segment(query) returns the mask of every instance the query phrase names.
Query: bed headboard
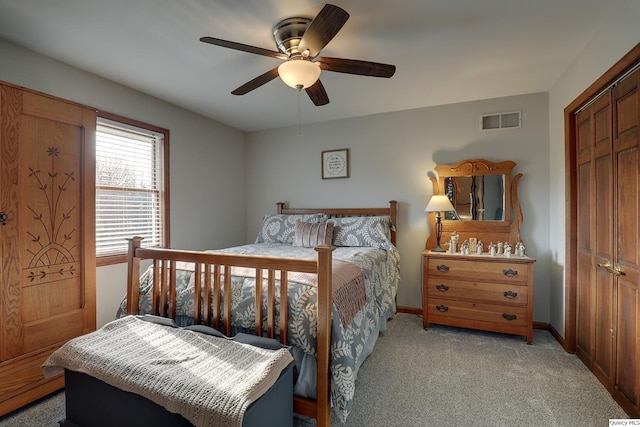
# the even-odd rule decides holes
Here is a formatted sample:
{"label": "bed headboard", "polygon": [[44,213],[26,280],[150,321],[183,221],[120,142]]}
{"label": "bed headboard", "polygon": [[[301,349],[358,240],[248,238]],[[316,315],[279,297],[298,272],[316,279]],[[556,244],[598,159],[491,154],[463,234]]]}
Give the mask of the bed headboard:
{"label": "bed headboard", "polygon": [[391,242],[396,246],[397,220],[397,201],[391,200],[388,207],[374,208],[287,208],[285,202],[277,202],[277,210],[278,214],[309,214],[321,212],[327,214],[330,218],[356,216],[367,216],[386,215],[390,216],[392,225],[391,234]]}

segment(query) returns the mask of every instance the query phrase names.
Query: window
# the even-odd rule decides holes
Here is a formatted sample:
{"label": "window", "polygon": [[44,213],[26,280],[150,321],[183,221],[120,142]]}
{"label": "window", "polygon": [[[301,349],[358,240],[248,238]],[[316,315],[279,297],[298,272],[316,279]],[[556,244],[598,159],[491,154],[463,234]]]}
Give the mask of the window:
{"label": "window", "polygon": [[116,116],[101,113],[97,120],[96,135],[96,253],[99,265],[111,264],[125,261],[128,248],[127,237],[143,236],[142,247],[169,246],[168,206],[168,144],[169,134],[168,130]]}

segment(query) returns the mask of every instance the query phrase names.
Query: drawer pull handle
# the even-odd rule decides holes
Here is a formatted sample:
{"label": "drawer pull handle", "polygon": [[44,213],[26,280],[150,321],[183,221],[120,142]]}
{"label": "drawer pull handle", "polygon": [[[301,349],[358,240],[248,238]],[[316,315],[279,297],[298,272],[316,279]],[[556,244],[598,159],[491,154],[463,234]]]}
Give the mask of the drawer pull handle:
{"label": "drawer pull handle", "polygon": [[436,286],[436,288],[438,291],[445,292],[449,290],[449,286],[442,284],[440,284]]}
{"label": "drawer pull handle", "polygon": [[449,271],[449,267],[446,265],[437,265],[437,270],[441,272],[447,272]]}
{"label": "drawer pull handle", "polygon": [[517,292],[509,291],[505,291],[503,295],[507,298],[510,299],[516,298],[518,294]]}
{"label": "drawer pull handle", "polygon": [[516,319],[518,317],[514,314],[503,313],[502,316],[505,319],[511,321]]}
{"label": "drawer pull handle", "polygon": [[503,270],[503,274],[508,277],[517,277],[518,275],[518,271],[516,270],[510,269],[506,269],[508,270]]}
{"label": "drawer pull handle", "polygon": [[447,312],[449,308],[449,307],[445,305],[438,305],[437,304],[436,309],[441,312]]}

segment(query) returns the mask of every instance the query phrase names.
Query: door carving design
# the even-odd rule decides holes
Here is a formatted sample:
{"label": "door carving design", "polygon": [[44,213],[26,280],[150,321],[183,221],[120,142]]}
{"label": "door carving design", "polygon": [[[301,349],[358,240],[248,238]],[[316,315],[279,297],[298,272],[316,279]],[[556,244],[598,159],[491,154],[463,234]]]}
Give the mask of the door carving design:
{"label": "door carving design", "polygon": [[68,204],[66,196],[72,190],[76,180],[76,171],[67,171],[61,174],[56,168],[56,160],[60,153],[59,149],[53,146],[47,149],[47,155],[51,158],[50,169],[43,175],[40,170],[29,167],[29,178],[36,181],[37,193],[45,204],[27,205],[27,209],[33,214],[32,218],[34,227],[33,231],[27,231],[28,238],[36,248],[27,250],[32,256],[28,264],[28,271],[27,277],[31,283],[37,278],[43,280],[50,276],[58,276],[73,275],[77,273],[76,256],[71,252],[76,244],[73,237],[78,231],[74,222],[78,221],[73,215],[77,208],[75,203]]}

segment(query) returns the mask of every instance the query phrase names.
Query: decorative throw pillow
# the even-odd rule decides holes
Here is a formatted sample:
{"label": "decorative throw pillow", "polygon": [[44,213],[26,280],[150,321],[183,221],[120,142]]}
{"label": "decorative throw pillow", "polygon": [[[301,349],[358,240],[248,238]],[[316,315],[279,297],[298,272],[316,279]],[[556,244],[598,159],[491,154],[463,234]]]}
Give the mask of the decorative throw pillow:
{"label": "decorative throw pillow", "polygon": [[391,221],[389,216],[363,216],[361,217],[350,217],[332,218],[327,221],[334,224],[333,241],[333,246],[353,246],[372,247],[390,250],[393,246],[390,239],[390,233],[392,226]]}
{"label": "decorative throw pillow", "polygon": [[304,247],[314,247],[320,245],[331,245],[334,225],[330,222],[316,223],[310,223],[299,221],[297,221],[295,231],[295,240],[294,245]]}
{"label": "decorative throw pillow", "polygon": [[315,214],[296,214],[290,215],[268,214],[263,217],[262,226],[254,243],[278,243],[293,244],[295,239],[295,230],[296,222],[300,221],[312,223],[317,223],[327,221],[328,215],[321,213]]}

